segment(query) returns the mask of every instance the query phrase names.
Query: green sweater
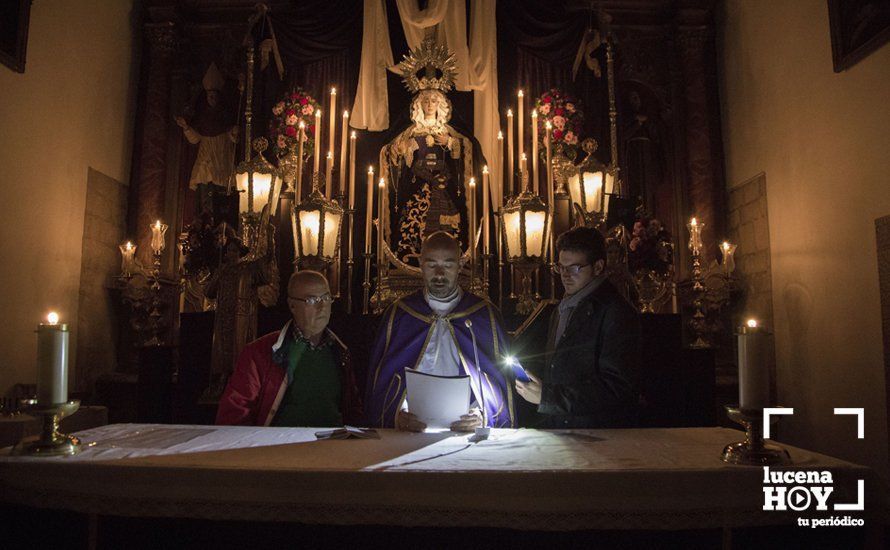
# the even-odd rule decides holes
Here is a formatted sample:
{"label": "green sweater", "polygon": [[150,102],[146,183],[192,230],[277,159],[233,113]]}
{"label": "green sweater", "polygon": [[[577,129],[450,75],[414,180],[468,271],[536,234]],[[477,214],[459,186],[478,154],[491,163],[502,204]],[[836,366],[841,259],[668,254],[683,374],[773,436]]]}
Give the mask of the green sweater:
{"label": "green sweater", "polygon": [[273,426],[304,427],[337,427],[343,425],[342,415],[340,410],[342,389],[340,369],[330,345],[325,345],[315,348],[309,346],[305,340],[290,338],[288,344],[288,368],[287,377],[289,384],[280,404],[278,411],[271,424]]}

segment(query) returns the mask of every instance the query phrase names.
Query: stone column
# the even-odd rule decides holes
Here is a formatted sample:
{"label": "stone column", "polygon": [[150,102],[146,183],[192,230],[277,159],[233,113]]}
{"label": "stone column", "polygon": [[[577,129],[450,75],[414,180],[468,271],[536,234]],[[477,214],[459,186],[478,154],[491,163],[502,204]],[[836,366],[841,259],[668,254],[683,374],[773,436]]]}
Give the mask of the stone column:
{"label": "stone column", "polygon": [[[152,266],[152,252],[150,246],[151,233],[149,227],[156,219],[164,218],[167,172],[168,129],[172,122],[170,106],[171,67],[176,44],[176,29],[172,22],[148,23],[144,26],[146,47],[142,75],[142,97],[135,140],[133,183],[134,187],[131,193],[131,231],[135,233],[139,258],[145,266]],[[167,230],[167,253],[174,248],[175,232]],[[173,226],[173,220],[163,219],[164,223]]]}

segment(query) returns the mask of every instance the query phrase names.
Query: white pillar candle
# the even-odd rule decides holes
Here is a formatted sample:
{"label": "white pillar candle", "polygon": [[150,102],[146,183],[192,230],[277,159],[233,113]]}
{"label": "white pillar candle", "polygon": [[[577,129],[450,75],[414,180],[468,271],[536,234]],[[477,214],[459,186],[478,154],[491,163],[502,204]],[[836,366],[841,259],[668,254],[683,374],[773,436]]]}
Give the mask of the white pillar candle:
{"label": "white pillar candle", "polygon": [[508,195],[513,195],[514,164],[514,143],[513,145],[514,119],[512,110],[508,109],[507,112],[507,157],[506,186]]}
{"label": "white pillar candle", "polygon": [[545,122],[545,135],[544,139],[545,145],[545,157],[546,183],[548,187],[548,194],[554,192],[554,185],[552,177],[553,176],[552,163],[551,143],[552,129],[552,125],[550,121]]}
{"label": "white pillar candle", "polygon": [[303,165],[304,143],[306,139],[305,128],[305,124],[302,120],[299,122],[298,141],[298,151],[297,168],[294,204],[298,204],[301,202],[302,192]]}
{"label": "white pillar candle", "polygon": [[377,240],[377,255],[378,265],[382,266],[384,262],[384,251],[383,253],[384,239],[385,209],[385,180],[382,176],[379,180],[378,191],[379,191],[378,202],[378,217]]}
{"label": "white pillar candle", "polygon": [[321,126],[322,110],[318,109],[315,113],[314,151],[313,170],[313,175],[319,172],[320,164],[321,138]]}
{"label": "white pillar candle", "polygon": [[348,139],[347,141],[349,115],[348,111],[344,111],[342,118],[341,138],[340,143],[339,174],[339,193],[341,196],[345,194],[346,186],[347,149]]}
{"label": "white pillar candle", "polygon": [[68,356],[69,334],[68,325],[59,323],[58,315],[54,311],[47,316],[47,323],[39,323],[37,331],[37,394],[38,404],[42,406],[51,406],[68,402]]}
{"label": "white pillar candle", "polygon": [[329,124],[328,147],[328,151],[335,151],[335,123],[337,96],[336,88],[331,87],[330,96]]}
{"label": "white pillar candle", "polygon": [[690,250],[695,254],[700,254],[702,246],[701,232],[704,226],[704,224],[698,222],[694,216],[687,225],[690,236],[689,244],[688,245]]}
{"label": "white pillar candle", "polygon": [[371,242],[373,211],[374,183],[374,169],[372,165],[368,170],[367,175],[367,186],[366,209],[365,242],[365,254],[371,254]]}
{"label": "white pillar candle", "polygon": [[128,240],[125,244],[119,245],[122,257],[122,263],[121,267],[123,276],[128,277],[135,273],[135,254],[137,246]]}
{"label": "white pillar candle", "polygon": [[740,409],[761,409],[769,406],[770,379],[766,357],[766,342],[767,334],[758,326],[757,321],[752,319],[747,321],[746,325],[739,328],[738,335],[738,353],[740,405]]}
{"label": "white pillar candle", "polygon": [[535,109],[531,111],[532,127],[532,171],[533,177],[534,193],[540,195],[538,162],[538,117],[537,110]]}
{"label": "white pillar candle", "polygon": [[482,171],[483,179],[483,186],[482,190],[483,196],[483,253],[487,256],[490,250],[490,220],[489,216],[490,204],[490,176],[488,166],[484,166]]}
{"label": "white pillar candle", "polygon": [[476,182],[474,177],[469,178],[469,191],[468,195],[469,205],[469,228],[468,245],[470,253],[471,277],[474,275],[476,264],[476,254],[475,239],[477,230],[476,193]]}
{"label": "white pillar candle", "polygon": [[[525,150],[524,149],[524,95],[523,90],[520,89],[517,94],[518,102],[517,134],[518,140],[518,155],[521,159]],[[520,176],[522,175],[522,171],[524,167],[520,167]]]}
{"label": "white pillar candle", "polygon": [[[355,154],[357,136],[355,131],[352,131],[350,136],[349,165],[349,177],[348,200],[348,207],[350,210],[354,210],[355,202]],[[350,232],[352,232],[352,228],[350,226]]]}
{"label": "white pillar candle", "polygon": [[[504,139],[503,132],[499,129],[497,136],[497,141],[496,166],[500,166],[502,173],[504,168]],[[496,185],[500,184],[500,195],[502,198],[506,196],[504,191],[505,187],[502,179],[500,183],[496,182]]]}
{"label": "white pillar candle", "polygon": [[157,254],[161,253],[165,248],[165,234],[168,227],[167,225],[160,222],[158,219],[155,223],[150,226],[152,234],[151,241],[151,247],[154,253]]}
{"label": "white pillar candle", "polygon": [[332,179],[333,161],[333,152],[329,151],[326,156],[325,188],[325,194],[326,198],[331,199],[333,191]]}

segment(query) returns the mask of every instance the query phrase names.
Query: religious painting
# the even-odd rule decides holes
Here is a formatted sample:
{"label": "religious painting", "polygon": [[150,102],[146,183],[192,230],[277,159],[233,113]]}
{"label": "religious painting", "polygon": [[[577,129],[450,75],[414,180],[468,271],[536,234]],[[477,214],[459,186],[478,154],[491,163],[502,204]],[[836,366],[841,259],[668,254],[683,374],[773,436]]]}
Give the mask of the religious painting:
{"label": "religious painting", "polygon": [[0,3],[0,61],[16,72],[24,73],[31,0],[8,0]]}
{"label": "religious painting", "polygon": [[880,47],[890,39],[890,0],[829,0],[828,2],[834,72],[840,72],[846,70],[866,57]]}

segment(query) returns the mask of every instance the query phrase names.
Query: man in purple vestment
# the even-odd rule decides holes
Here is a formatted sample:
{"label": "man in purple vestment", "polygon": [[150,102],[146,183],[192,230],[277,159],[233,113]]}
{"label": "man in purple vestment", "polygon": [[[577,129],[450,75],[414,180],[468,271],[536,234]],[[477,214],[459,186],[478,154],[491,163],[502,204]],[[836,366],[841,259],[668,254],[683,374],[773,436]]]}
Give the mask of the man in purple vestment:
{"label": "man in purple vestment", "polygon": [[[462,262],[460,245],[450,234],[440,231],[427,236],[422,245],[420,262],[425,285],[423,289],[395,302],[386,310],[372,351],[366,396],[366,411],[369,424],[411,431],[422,431],[427,427],[410,410],[410,404],[406,400],[405,367],[440,376],[469,376],[473,402],[468,413],[454,420],[450,429],[457,431],[471,431],[478,426],[501,427],[514,427],[514,416],[509,374],[500,368],[507,353],[506,341],[496,308],[487,300],[462,290],[457,284]],[[476,340],[476,352],[473,343],[473,335]]]}

